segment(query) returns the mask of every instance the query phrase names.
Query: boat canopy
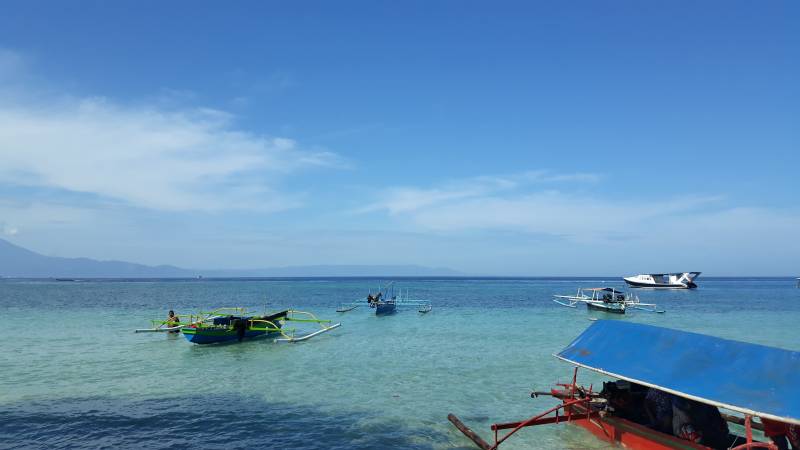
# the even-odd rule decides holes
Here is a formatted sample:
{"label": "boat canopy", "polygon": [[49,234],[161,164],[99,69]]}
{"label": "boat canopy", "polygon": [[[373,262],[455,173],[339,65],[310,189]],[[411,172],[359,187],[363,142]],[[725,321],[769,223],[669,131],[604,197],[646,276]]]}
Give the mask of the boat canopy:
{"label": "boat canopy", "polygon": [[612,377],[655,388],[683,397],[742,413],[800,425],[800,352],[787,350],[654,326],[611,320],[601,320],[594,323],[555,357],[565,361]]}
{"label": "boat canopy", "polygon": [[674,272],[670,273],[648,273],[644,275],[649,275],[655,277],[670,276],[672,275],[677,276],[687,274],[693,276],[690,278],[694,278],[700,275],[703,272]]}

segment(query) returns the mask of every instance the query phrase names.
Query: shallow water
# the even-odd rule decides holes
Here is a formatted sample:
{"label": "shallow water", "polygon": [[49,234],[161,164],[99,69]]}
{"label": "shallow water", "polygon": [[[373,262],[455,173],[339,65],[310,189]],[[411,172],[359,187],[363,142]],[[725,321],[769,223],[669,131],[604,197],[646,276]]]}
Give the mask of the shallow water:
{"label": "shallow water", "polygon": [[[308,279],[304,280],[221,281],[67,282],[3,280],[0,284],[0,312],[5,320],[0,336],[5,347],[0,360],[0,448],[37,447],[74,447],[167,448],[187,446],[242,448],[269,446],[273,448],[438,449],[471,448],[471,443],[451,426],[445,417],[451,411],[488,439],[490,423],[523,419],[554,404],[551,398],[530,399],[529,392],[570,378],[572,368],[552,357],[591,323],[588,318],[610,318],[603,313],[560,307],[551,301],[552,294],[571,294],[580,286],[602,285],[623,286],[600,279],[406,279],[398,282],[414,296],[433,300],[434,310],[425,316],[409,309],[389,317],[377,317],[365,308],[338,315],[336,305],[362,297],[380,282],[370,279]],[[655,302],[668,311],[664,315],[639,312],[611,319],[648,323],[800,351],[797,323],[800,318],[800,292],[793,279],[699,279],[700,288],[692,291],[636,291],[644,302]],[[279,344],[264,340],[217,346],[194,346],[180,336],[131,332],[149,326],[148,319],[163,317],[169,308],[184,313],[221,306],[245,306],[263,311],[265,302],[270,310],[291,307],[343,322],[341,328],[303,343]],[[503,445],[508,449],[608,448],[575,426],[549,426],[523,431]],[[597,383],[603,379],[584,372],[579,380]]]}

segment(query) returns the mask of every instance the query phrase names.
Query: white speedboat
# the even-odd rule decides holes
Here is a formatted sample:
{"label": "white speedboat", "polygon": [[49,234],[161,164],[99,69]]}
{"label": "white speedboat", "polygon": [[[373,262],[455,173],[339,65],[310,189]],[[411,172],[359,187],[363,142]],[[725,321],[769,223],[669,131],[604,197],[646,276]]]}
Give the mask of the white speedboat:
{"label": "white speedboat", "polygon": [[680,289],[688,289],[697,287],[694,281],[702,272],[684,272],[682,273],[641,274],[635,276],[625,277],[622,279],[631,287],[663,288]]}

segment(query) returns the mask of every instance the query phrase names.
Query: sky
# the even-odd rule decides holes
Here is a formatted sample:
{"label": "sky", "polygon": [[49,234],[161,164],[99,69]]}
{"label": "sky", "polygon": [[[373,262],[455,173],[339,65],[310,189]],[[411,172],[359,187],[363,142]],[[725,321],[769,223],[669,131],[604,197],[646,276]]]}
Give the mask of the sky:
{"label": "sky", "polygon": [[0,19],[0,237],[43,254],[222,269],[328,264],[411,264],[451,268],[467,274],[521,276],[620,275],[667,271],[701,271],[709,275],[800,275],[800,3],[791,1],[651,1],[491,2],[453,1],[230,2],[188,1],[45,2],[5,1]]}

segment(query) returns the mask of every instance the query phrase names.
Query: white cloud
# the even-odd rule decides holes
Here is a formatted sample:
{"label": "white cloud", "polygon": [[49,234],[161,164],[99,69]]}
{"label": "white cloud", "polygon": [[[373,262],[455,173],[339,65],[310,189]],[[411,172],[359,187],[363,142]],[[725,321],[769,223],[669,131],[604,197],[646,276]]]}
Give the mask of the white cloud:
{"label": "white cloud", "polygon": [[678,198],[646,199],[629,198],[617,200],[586,194],[586,189],[572,189],[600,181],[600,177],[593,174],[557,174],[544,171],[530,171],[514,175],[500,176],[482,176],[459,181],[449,181],[441,186],[425,189],[414,187],[397,187],[386,189],[378,200],[360,211],[386,211],[391,216],[402,216],[403,222],[414,224],[421,229],[439,232],[468,231],[509,231],[558,236],[577,241],[617,240],[646,235],[648,227],[665,218],[696,214],[708,208],[719,208],[722,196],[686,196]]}
{"label": "white cloud", "polygon": [[674,214],[687,212],[714,202],[716,197],[695,197],[678,200],[665,200],[656,204],[613,202],[608,200],[553,191],[543,191],[531,193],[503,196],[491,196],[472,198],[420,210],[415,213],[412,220],[423,227],[440,231],[496,229],[565,236],[578,240],[587,240],[615,238],[645,231],[643,226],[647,221]]}
{"label": "white cloud", "polygon": [[97,195],[139,207],[166,210],[216,210],[243,208],[271,211],[295,206],[299,200],[294,196],[276,191],[276,186],[281,178],[302,168],[342,166],[341,159],[332,152],[303,150],[291,139],[267,137],[236,130],[228,113],[212,109],[168,110],[155,107],[126,107],[101,98],[73,99],[60,98],[45,106],[40,103],[34,106],[16,104],[0,106],[0,182],[28,186],[54,188]]}
{"label": "white cloud", "polygon": [[[393,187],[382,192],[380,200],[369,206],[371,211],[383,211],[406,232],[415,231],[444,240],[462,239],[463,246],[452,249],[455,261],[443,263],[466,271],[470,263],[479,270],[483,267],[495,267],[498,273],[565,274],[635,273],[639,271],[688,270],[695,267],[719,275],[780,275],[797,266],[800,243],[794,236],[800,227],[800,211],[796,207],[786,208],[753,207],[735,203],[735,198],[702,195],[640,196],[629,190],[623,198],[597,190],[574,188],[582,180],[596,182],[598,178],[530,172],[512,177],[478,177],[459,182],[453,181],[425,189],[417,187]],[[478,261],[464,254],[480,255]],[[542,184],[545,177],[552,185]]]}
{"label": "white cloud", "polygon": [[508,175],[488,176],[478,176],[463,180],[451,180],[438,187],[427,188],[407,187],[396,187],[390,188],[381,193],[381,199],[357,211],[366,212],[385,210],[392,214],[415,212],[436,206],[449,205],[453,202],[486,198],[504,192],[508,192],[532,185],[541,185],[551,183],[594,183],[601,179],[600,175],[585,173],[563,174],[554,174],[548,171],[540,170]]}

